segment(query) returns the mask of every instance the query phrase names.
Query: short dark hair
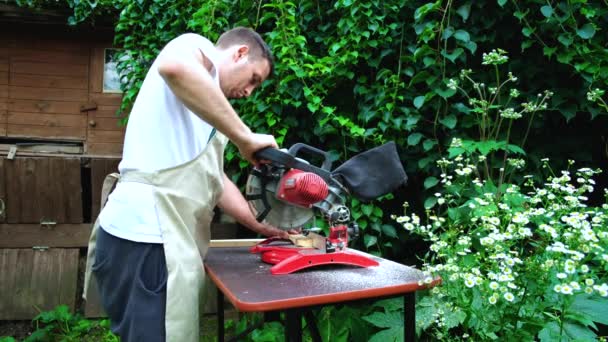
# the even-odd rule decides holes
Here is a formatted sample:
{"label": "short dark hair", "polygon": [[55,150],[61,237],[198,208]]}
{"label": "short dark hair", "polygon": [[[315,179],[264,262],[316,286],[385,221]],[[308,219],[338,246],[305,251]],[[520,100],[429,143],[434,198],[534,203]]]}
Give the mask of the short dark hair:
{"label": "short dark hair", "polygon": [[274,70],[274,58],[269,47],[257,32],[249,28],[243,27],[237,27],[223,33],[216,42],[216,47],[223,49],[229,48],[230,46],[243,44],[248,46],[250,53],[254,59],[263,58],[268,61],[270,69],[269,76],[273,74]]}

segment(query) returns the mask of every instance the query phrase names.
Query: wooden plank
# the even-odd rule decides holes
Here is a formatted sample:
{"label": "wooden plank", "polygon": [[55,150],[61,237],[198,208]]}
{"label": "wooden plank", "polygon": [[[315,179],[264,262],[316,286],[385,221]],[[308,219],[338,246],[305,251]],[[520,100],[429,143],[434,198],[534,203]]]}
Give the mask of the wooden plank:
{"label": "wooden plank", "polygon": [[121,104],[122,98],[122,94],[114,93],[91,93],[88,100],[96,102],[99,106],[120,106]]}
{"label": "wooden plank", "polygon": [[[87,89],[87,77],[71,77],[61,76],[39,75],[15,73],[11,73],[10,80],[10,85],[13,86],[36,87],[59,89]],[[0,73],[0,84],[2,84],[2,73]]]}
{"label": "wooden plank", "polygon": [[[84,65],[61,63],[46,63],[24,62],[14,62],[10,64],[10,71],[16,73],[43,75],[69,76],[78,77],[88,77],[88,65]],[[9,71],[7,70],[0,70],[1,71]]]}
{"label": "wooden plank", "polygon": [[[89,113],[90,115],[94,115],[95,118],[116,118],[120,119],[124,116],[117,116],[117,114],[119,107],[117,106],[98,106],[98,109],[94,111],[90,111]],[[107,108],[112,108],[110,109],[102,109],[104,110],[99,109],[100,107]]]}
{"label": "wooden plank", "polygon": [[209,247],[246,247],[253,246],[266,239],[217,239],[215,240],[210,240]]}
{"label": "wooden plank", "polygon": [[[95,111],[89,112],[89,130],[97,130],[118,131],[122,131],[126,130],[126,126],[120,124],[120,118],[97,117]],[[94,124],[92,128],[91,124]]]}
{"label": "wooden plank", "polygon": [[8,93],[9,95],[8,89],[9,89],[7,85],[0,85],[0,98],[8,98]]}
{"label": "wooden plank", "polygon": [[81,102],[60,101],[38,100],[28,100],[8,99],[8,110],[15,112],[44,113],[51,113],[74,114],[81,114],[80,110]]}
{"label": "wooden plank", "polygon": [[[106,143],[123,143],[124,139],[125,131],[114,131],[92,130],[88,131],[88,142],[91,143],[103,142]],[[10,131],[10,124],[9,126],[9,133]]]}
{"label": "wooden plank", "polygon": [[5,158],[0,158],[0,223],[5,222],[6,216],[6,204],[7,198],[6,200],[5,175],[5,169],[4,165],[5,161]]}
{"label": "wooden plank", "polygon": [[81,176],[80,159],[72,157],[55,158],[39,157],[19,157],[13,160],[6,160],[5,164],[7,180],[6,188],[7,192],[7,223],[34,223],[38,224],[42,221],[61,223],[82,223]]}
{"label": "wooden plank", "polygon": [[38,138],[71,140],[78,141],[82,141],[86,139],[86,127],[53,127],[34,125],[19,125],[7,124],[7,136],[10,137]]}
{"label": "wooden plank", "polygon": [[79,249],[49,249],[45,251],[40,251],[29,249],[0,249],[0,287],[5,295],[0,302],[0,320],[12,320],[31,319],[38,314],[38,310],[47,311],[54,309],[57,305],[64,304],[74,311],[75,306],[78,275]]}
{"label": "wooden plank", "polygon": [[20,49],[30,49],[46,51],[61,51],[82,56],[88,55],[90,46],[86,41],[87,40],[79,39],[59,38],[57,34],[53,34],[52,37],[46,37],[38,39],[31,39],[35,37],[29,37],[25,39],[17,39],[15,43],[15,48]]}
{"label": "wooden plank", "polygon": [[[52,153],[56,155],[59,154],[83,154],[83,147],[76,144],[61,144],[41,143],[31,144],[25,143],[27,144],[18,144],[17,147],[17,152],[21,157],[23,153]],[[17,146],[14,144],[0,144],[0,151],[4,152],[9,151],[12,147]]]}
{"label": "wooden plank", "polygon": [[104,62],[104,49],[99,47],[91,48],[89,68],[89,91],[92,93],[101,93],[103,90],[103,84]]}
{"label": "wooden plank", "polygon": [[16,112],[8,112],[7,124],[24,125],[38,125],[52,127],[86,127],[87,124],[85,115],[61,114],[40,114]]}
{"label": "wooden plank", "polygon": [[58,224],[54,226],[46,226],[38,224],[0,224],[0,248],[30,248],[34,246],[63,247],[61,248],[78,248],[87,247],[92,225],[87,223],[81,224]]}
{"label": "wooden plank", "polygon": [[5,111],[0,109],[0,137],[5,137],[7,134],[7,112]]}
{"label": "wooden plank", "polygon": [[8,58],[6,57],[0,57],[0,72],[8,72],[9,70],[9,65]]}
{"label": "wooden plank", "polygon": [[37,87],[30,87],[12,86],[9,87],[9,95],[11,99],[47,100],[66,101],[73,101],[86,102],[88,98],[88,93],[86,90],[78,89],[60,89]]}
{"label": "wooden plank", "polygon": [[8,85],[9,77],[9,73],[4,71],[2,72],[0,72],[0,85]]}
{"label": "wooden plank", "polygon": [[104,179],[109,173],[118,172],[118,165],[121,159],[90,159],[91,177],[91,202],[92,206],[91,213],[92,221],[95,221],[100,211],[100,207],[101,191]]}
{"label": "wooden plank", "polygon": [[67,64],[82,65],[88,65],[89,61],[89,52],[83,49],[75,49],[56,51],[26,48],[14,48],[10,50],[10,62],[35,62]]}
{"label": "wooden plank", "polygon": [[86,150],[88,155],[103,156],[121,157],[123,150],[123,143],[87,143],[87,147]]}

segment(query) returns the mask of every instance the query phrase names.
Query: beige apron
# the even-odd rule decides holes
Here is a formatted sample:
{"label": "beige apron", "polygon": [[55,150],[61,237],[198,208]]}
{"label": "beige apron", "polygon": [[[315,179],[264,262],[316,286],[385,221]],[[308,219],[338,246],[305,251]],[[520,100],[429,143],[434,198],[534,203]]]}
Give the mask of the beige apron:
{"label": "beige apron", "polygon": [[[135,182],[153,185],[156,209],[161,229],[168,273],[166,311],[165,315],[166,341],[171,342],[199,341],[199,316],[202,299],[204,280],[203,258],[207,251],[210,238],[210,225],[213,215],[213,210],[223,190],[223,156],[224,148],[228,140],[223,134],[216,132],[201,154],[191,161],[178,166],[150,173],[138,172],[127,172],[119,177],[119,182]],[[89,244],[83,297],[86,299],[94,257],[95,246],[99,224],[98,219],[93,228]],[[116,174],[106,176],[102,193],[102,207],[116,178]]]}

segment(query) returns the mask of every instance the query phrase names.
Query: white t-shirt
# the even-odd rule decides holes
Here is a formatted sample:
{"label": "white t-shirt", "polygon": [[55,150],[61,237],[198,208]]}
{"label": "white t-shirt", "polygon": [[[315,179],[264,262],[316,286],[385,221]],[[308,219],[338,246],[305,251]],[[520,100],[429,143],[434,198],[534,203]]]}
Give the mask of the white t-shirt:
{"label": "white t-shirt", "polygon": [[[122,160],[119,165],[120,174],[133,170],[151,172],[179,165],[188,162],[200,154],[210,138],[213,127],[189,110],[172,92],[158,71],[158,57],[148,71],[130,115],[126,131]],[[162,236],[153,195],[153,186],[131,182],[119,182],[109,198],[99,217],[101,227],[110,234],[128,240],[151,243],[162,243]],[[195,53],[199,48],[215,67],[211,74],[219,87],[216,58],[216,49],[210,41],[198,35],[190,33],[179,36],[172,41],[160,52],[159,57],[168,54],[181,58],[195,58]]]}

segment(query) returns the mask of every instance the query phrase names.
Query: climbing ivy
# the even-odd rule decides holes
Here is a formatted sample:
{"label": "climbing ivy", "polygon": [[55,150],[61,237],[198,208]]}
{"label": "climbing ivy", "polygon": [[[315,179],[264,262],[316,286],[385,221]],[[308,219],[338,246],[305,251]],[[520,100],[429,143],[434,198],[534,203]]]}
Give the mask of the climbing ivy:
{"label": "climbing ivy", "polygon": [[[548,156],[559,162],[571,158],[593,166],[605,166],[608,155],[606,142],[607,112],[605,90],[608,83],[608,53],[605,29],[608,25],[608,7],[606,1],[489,0],[485,1],[462,0],[412,1],[390,0],[355,1],[285,0],[157,0],[153,1],[111,0],[88,1],[65,0],[74,13],[69,20],[70,25],[93,20],[101,15],[116,17],[115,44],[123,49],[125,56],[119,66],[124,76],[124,96],[122,112],[128,113],[147,70],[158,52],[173,37],[188,31],[200,33],[214,41],[222,31],[237,25],[251,26],[262,34],[276,55],[276,75],[250,98],[233,102],[236,109],[253,130],[273,133],[281,145],[287,146],[300,141],[328,150],[336,162],[343,162],[357,153],[390,140],[396,141],[411,184],[381,203],[352,203],[352,211],[356,213],[366,236],[361,245],[373,252],[391,256],[401,255],[405,234],[393,228],[388,217],[406,197],[421,207],[433,207],[431,198],[440,172],[435,161],[447,155],[455,137],[464,140],[467,146],[483,146],[498,156],[487,161],[488,177],[500,175],[501,161],[515,153],[529,160],[529,172],[534,173],[542,158]],[[501,85],[512,73],[519,80],[511,85],[519,92],[518,103],[532,103],[540,92],[547,90],[554,94],[544,102],[546,107],[509,124],[508,135],[504,129],[490,139],[479,128],[485,124],[478,112],[497,113],[496,107],[484,107],[485,95],[479,97],[474,88],[459,90],[449,81],[459,79],[462,71],[469,70],[473,83]],[[247,165],[232,147],[227,150],[228,166],[235,180],[242,186]],[[484,54],[497,49],[508,55],[508,61],[501,66],[484,64]],[[51,6],[55,1],[17,0],[18,5],[34,7]],[[504,94],[496,97],[492,105],[508,109],[510,96]]]}

